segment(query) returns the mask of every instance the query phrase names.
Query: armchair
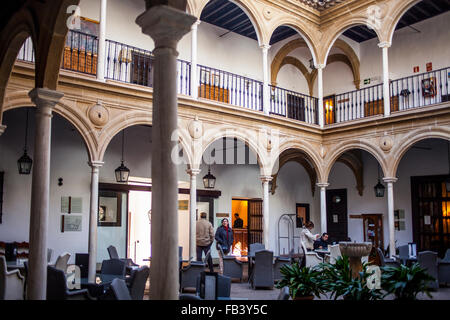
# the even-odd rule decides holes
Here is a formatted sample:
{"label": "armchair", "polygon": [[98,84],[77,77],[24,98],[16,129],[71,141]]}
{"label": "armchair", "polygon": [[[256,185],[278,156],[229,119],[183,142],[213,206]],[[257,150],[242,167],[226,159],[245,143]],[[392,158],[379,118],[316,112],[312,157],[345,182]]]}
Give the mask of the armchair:
{"label": "armchair", "polygon": [[330,245],[328,246],[330,253],[328,256],[327,254],[325,259],[329,259],[329,263],[334,264],[336,261],[336,259],[342,256],[340,251],[339,244],[334,244],[336,245]]}
{"label": "armchair", "polygon": [[146,286],[147,280],[149,276],[149,267],[147,266],[143,266],[133,271],[132,272],[128,286],[132,300],[143,300],[145,288]]}
{"label": "armchair", "polygon": [[101,300],[132,300],[130,293],[125,281],[121,279],[117,278],[115,278],[107,290],[104,296],[101,297]]}
{"label": "armchair", "polygon": [[438,277],[439,283],[445,283],[445,285],[449,285],[447,284],[450,283],[450,249],[447,249],[445,255],[443,259],[438,259]]}
{"label": "armchair", "polygon": [[181,269],[180,276],[180,293],[181,291],[182,293],[185,288],[196,288],[196,280],[199,275],[204,271],[206,266],[203,262],[191,261],[188,266],[185,267]]}
{"label": "armchair", "polygon": [[240,282],[242,282],[243,276],[243,263],[236,259],[236,256],[232,255],[225,255],[223,252],[222,248],[219,244],[218,247],[222,254],[223,260],[223,275],[232,278],[236,278],[240,280]]}
{"label": "armchair", "polygon": [[257,287],[268,287],[273,288],[274,283],[273,264],[273,252],[266,250],[262,250],[255,252],[255,260],[251,275],[250,276],[251,287],[254,289]]}
{"label": "armchair", "polygon": [[132,259],[126,258],[120,258],[118,254],[117,250],[115,246],[110,245],[107,249],[110,259],[115,259],[123,261],[126,263],[126,270],[128,273],[132,272],[130,271],[139,267],[139,265],[133,262]]}
{"label": "armchair", "polygon": [[282,276],[280,270],[281,267],[287,264],[290,264],[291,262],[291,258],[285,257],[277,257],[275,258],[274,267],[274,281],[276,281],[281,280]]}
{"label": "armchair", "polygon": [[6,261],[4,256],[0,256],[0,300],[22,300],[24,293],[24,277],[20,273],[18,269],[13,270],[8,272],[7,269]]}
{"label": "armchair", "polygon": [[47,269],[47,295],[46,293],[47,300],[90,300],[92,299],[89,294],[87,289],[73,290],[68,290],[67,286],[67,282],[65,272],[52,266],[48,266]]}
{"label": "armchair", "polygon": [[61,270],[65,273],[66,273],[68,264],[68,261],[71,255],[70,254],[70,253],[65,252],[58,256],[54,266],[55,268]]}
{"label": "armchair", "polygon": [[303,242],[302,241],[302,246],[304,253],[305,262],[305,266],[311,268],[316,266],[323,262],[323,259],[315,252],[311,251],[307,251],[305,246]]}
{"label": "armchair", "polygon": [[428,285],[432,288],[437,289],[439,288],[438,275],[438,270],[437,253],[432,251],[424,251],[418,253],[418,262],[420,266],[420,267],[426,269],[427,273],[432,276],[435,280],[436,281],[430,281]]}

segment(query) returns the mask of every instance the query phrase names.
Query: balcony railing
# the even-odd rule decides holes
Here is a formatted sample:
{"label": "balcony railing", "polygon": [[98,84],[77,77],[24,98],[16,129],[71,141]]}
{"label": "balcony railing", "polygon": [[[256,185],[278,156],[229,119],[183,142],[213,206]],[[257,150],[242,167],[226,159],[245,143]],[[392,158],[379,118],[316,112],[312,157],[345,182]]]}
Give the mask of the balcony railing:
{"label": "balcony railing", "polygon": [[198,97],[209,99],[234,105],[254,110],[263,111],[263,103],[262,94],[263,83],[255,80],[214,68],[198,65],[197,74],[199,80]]}
{"label": "balcony railing", "polygon": [[[183,60],[177,60],[177,90],[179,94],[191,95],[193,90],[198,91],[198,97],[226,103],[258,111],[263,111],[263,83],[246,77],[198,64],[197,70],[198,88],[191,88],[191,63]],[[450,75],[450,67],[390,81],[390,111],[393,112],[426,106],[443,102],[450,101],[449,81]],[[105,66],[105,78],[118,81],[153,87],[153,65],[154,58],[151,51],[138,48],[106,39]],[[339,123],[372,116],[384,113],[383,84],[373,86],[340,94],[324,99],[324,124]],[[270,113],[312,124],[319,124],[318,113],[318,99],[310,96],[270,85]],[[97,74],[98,54],[98,41],[97,37],[77,31],[69,30],[66,40],[61,68],[93,75]],[[24,43],[17,56],[18,61],[35,62],[35,57],[32,41],[29,37]]]}
{"label": "balcony railing", "polygon": [[395,80],[390,83],[391,102],[394,97],[398,102],[398,110],[404,110],[426,106],[443,102],[450,101],[449,81],[450,73],[450,68],[445,68],[420,74],[407,77]]}
{"label": "balcony railing", "polygon": [[313,124],[318,124],[318,100],[317,98],[292,91],[274,86],[270,86],[270,91],[271,95],[270,102],[270,113]]}
{"label": "balcony railing", "polygon": [[336,101],[326,101],[329,99],[324,98],[324,108],[325,124],[330,124],[348,121],[384,113],[383,84],[377,85],[336,95],[334,99]]}

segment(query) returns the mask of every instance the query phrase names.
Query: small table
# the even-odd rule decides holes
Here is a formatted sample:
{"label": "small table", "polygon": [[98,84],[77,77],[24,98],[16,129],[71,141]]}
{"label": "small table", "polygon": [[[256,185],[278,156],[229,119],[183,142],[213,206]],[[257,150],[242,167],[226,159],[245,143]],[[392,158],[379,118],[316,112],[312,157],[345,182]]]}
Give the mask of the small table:
{"label": "small table", "polygon": [[105,274],[96,274],[96,281],[95,283],[91,282],[89,282],[88,278],[80,278],[80,282],[81,288],[87,288],[89,292],[90,295],[94,297],[98,297],[104,294],[109,287],[113,280],[117,278],[124,280],[126,280],[126,276],[119,275]]}
{"label": "small table", "polygon": [[328,254],[330,254],[330,251],[326,249],[315,249],[314,252],[315,252],[323,259],[321,260],[325,260],[325,256]]}
{"label": "small table", "polygon": [[26,260],[14,260],[12,261],[6,261],[7,269],[24,269],[24,261],[28,261]]}

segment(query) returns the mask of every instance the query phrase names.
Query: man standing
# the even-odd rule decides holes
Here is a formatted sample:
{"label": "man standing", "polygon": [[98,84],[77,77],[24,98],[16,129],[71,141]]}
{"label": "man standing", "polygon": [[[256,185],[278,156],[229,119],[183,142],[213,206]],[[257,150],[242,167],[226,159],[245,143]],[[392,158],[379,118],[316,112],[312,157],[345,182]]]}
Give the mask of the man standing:
{"label": "man standing", "polygon": [[240,218],[238,213],[235,213],[234,217],[235,217],[234,221],[233,228],[243,228],[243,220]]}
{"label": "man standing", "polygon": [[[206,219],[207,215],[205,212],[202,212],[199,219],[196,224],[196,247],[197,261],[202,261],[202,255],[203,251],[206,255],[210,249],[212,244],[214,240],[214,229],[211,223]],[[211,254],[209,254],[207,262],[210,272],[214,272]]]}

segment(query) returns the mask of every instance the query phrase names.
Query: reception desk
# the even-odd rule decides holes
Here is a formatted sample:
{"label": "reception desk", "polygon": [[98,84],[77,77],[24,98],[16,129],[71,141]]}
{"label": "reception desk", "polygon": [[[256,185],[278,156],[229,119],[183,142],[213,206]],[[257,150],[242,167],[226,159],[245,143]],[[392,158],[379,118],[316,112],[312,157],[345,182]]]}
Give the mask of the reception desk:
{"label": "reception desk", "polygon": [[233,241],[232,252],[234,252],[235,247],[237,243],[241,243],[241,255],[247,255],[248,251],[248,230],[245,228],[236,228],[234,229],[233,230]]}

